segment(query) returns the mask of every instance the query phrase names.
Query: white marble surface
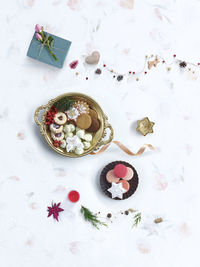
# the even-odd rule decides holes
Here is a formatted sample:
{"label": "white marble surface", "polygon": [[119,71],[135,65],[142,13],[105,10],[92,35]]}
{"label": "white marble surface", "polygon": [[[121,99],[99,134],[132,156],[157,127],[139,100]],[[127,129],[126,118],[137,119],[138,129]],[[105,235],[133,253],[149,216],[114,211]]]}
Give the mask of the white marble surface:
{"label": "white marble surface", "polygon": [[[175,52],[179,58],[196,63],[200,61],[199,54],[200,41],[199,30],[200,0],[136,0],[132,9],[131,0],[114,1],[98,0],[16,0],[0,1],[1,42],[0,49],[1,88],[0,107],[1,136],[0,193],[0,259],[2,267],[63,267],[104,266],[127,267],[131,266],[172,267],[199,267],[199,201],[199,125],[199,101],[200,91],[199,72],[189,75],[175,65],[169,74],[163,65],[153,69],[146,75],[141,75],[139,82],[123,80],[119,83],[113,79],[111,74],[105,71],[98,77],[94,75],[95,68],[84,65],[84,56],[97,49],[101,53],[100,68],[104,62],[119,72],[131,70],[136,71],[142,67],[145,54],[157,54],[170,60]],[[157,148],[155,152],[149,151],[137,158],[128,157],[114,145],[103,155],[86,157],[77,160],[64,158],[49,149],[33,120],[34,111],[40,105],[63,92],[77,91],[91,95],[101,104],[115,130],[115,140],[121,141],[135,151],[144,143],[150,143]],[[102,167],[113,160],[125,160],[136,166],[140,179],[139,188],[133,197],[124,201],[113,201],[102,194],[98,186],[98,177]],[[63,69],[60,70],[25,57],[36,23],[43,25],[47,31],[72,41],[72,45]],[[79,212],[81,203],[96,212],[100,211],[105,215],[109,212],[117,212],[130,207],[142,211],[142,221],[137,228],[131,228],[132,217],[119,216],[108,228],[102,228],[99,232],[83,220]],[[136,132],[136,121],[147,115],[155,124],[155,133],[144,137]],[[52,201],[61,202],[65,210],[61,215],[59,223],[48,217],[46,210]],[[81,199],[74,206],[67,201],[67,194],[72,188],[80,191]],[[71,70],[68,65],[74,59],[79,59],[79,65],[76,70]],[[154,218],[162,216],[165,222],[157,225],[153,223]],[[75,76],[77,70],[79,75]]]}

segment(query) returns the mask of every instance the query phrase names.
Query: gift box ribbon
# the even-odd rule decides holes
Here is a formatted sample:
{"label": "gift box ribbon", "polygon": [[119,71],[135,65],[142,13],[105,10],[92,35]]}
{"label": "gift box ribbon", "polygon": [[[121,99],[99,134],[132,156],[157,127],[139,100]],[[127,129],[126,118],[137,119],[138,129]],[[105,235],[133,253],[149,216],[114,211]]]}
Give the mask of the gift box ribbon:
{"label": "gift box ribbon", "polygon": [[[37,41],[34,40],[32,41],[38,44],[38,46],[41,46],[40,50],[38,54],[37,59],[39,59],[43,49],[46,44],[47,46],[48,37],[51,35],[48,33],[46,33],[45,38],[43,43],[40,42],[41,41],[35,40]],[[59,50],[64,52],[66,51],[60,48],[52,47],[52,49],[57,50]],[[39,42],[39,45],[38,43]]]}
{"label": "gift box ribbon", "polygon": [[120,142],[118,141],[112,141],[112,142],[102,147],[99,151],[95,153],[95,152],[90,153],[91,155],[95,155],[103,153],[110,145],[112,143],[116,144],[119,148],[127,154],[131,156],[137,156],[143,154],[143,153],[146,149],[147,147],[152,150],[154,150],[154,147],[150,144],[145,144],[135,153],[134,153]]}

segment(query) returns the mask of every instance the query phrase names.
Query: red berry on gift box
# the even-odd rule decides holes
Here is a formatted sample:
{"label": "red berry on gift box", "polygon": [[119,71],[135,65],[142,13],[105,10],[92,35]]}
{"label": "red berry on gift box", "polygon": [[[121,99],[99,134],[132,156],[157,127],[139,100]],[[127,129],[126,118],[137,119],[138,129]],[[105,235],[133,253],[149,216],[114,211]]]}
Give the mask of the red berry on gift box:
{"label": "red berry on gift box", "polygon": [[126,176],[127,172],[127,167],[125,165],[121,164],[118,164],[114,167],[113,172],[114,170],[114,175],[119,178],[122,178]]}
{"label": "red berry on gift box", "polygon": [[72,202],[77,202],[79,200],[80,196],[78,192],[74,190],[72,191],[70,191],[68,195],[68,199]]}

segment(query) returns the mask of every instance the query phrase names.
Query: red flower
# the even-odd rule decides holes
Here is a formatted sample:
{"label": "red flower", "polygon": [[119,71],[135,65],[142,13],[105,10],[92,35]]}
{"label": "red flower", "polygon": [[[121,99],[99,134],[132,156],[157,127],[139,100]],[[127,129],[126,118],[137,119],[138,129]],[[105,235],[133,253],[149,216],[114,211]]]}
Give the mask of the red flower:
{"label": "red flower", "polygon": [[53,204],[52,202],[52,207],[48,207],[48,216],[46,217],[50,217],[52,215],[54,216],[52,217],[58,221],[59,213],[60,212],[64,211],[61,207],[60,209],[60,205],[61,203],[56,204],[56,203]]}

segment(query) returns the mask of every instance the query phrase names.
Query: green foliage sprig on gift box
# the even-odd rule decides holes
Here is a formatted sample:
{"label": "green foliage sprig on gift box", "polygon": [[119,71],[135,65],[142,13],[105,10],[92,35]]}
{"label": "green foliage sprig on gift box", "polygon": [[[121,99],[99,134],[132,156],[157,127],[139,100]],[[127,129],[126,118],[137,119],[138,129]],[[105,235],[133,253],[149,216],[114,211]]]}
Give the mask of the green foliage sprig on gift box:
{"label": "green foliage sprig on gift box", "polygon": [[52,36],[49,36],[48,38],[47,34],[46,36],[43,30],[43,27],[38,24],[36,24],[35,29],[36,33],[35,35],[36,39],[42,43],[46,48],[52,56],[56,61],[58,60],[54,53],[52,49],[54,40]]}

